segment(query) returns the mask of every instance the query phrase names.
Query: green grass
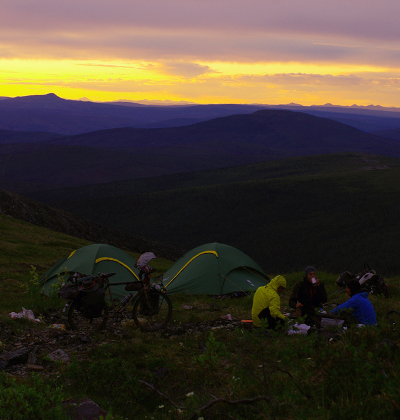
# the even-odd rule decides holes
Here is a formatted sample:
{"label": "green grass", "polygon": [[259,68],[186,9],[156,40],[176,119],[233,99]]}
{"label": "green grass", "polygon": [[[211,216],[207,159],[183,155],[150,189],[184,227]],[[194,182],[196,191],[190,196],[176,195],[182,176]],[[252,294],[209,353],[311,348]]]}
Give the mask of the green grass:
{"label": "green grass", "polygon": [[[89,352],[83,345],[79,351],[68,351],[73,361],[69,364],[51,364],[43,359],[47,354],[39,354],[38,363],[48,367],[39,377],[32,375],[12,379],[0,376],[0,392],[28,401],[33,397],[31,408],[34,412],[22,411],[16,416],[16,407],[0,402],[0,418],[27,420],[33,418],[45,419],[51,415],[54,420],[63,418],[57,411],[62,400],[87,396],[113,415],[115,420],[130,419],[210,419],[317,419],[397,419],[400,414],[400,349],[400,331],[395,331],[384,321],[387,310],[394,309],[400,311],[400,276],[385,279],[390,286],[390,297],[370,296],[377,313],[379,327],[350,330],[336,339],[330,341],[328,336],[314,334],[310,336],[277,334],[266,337],[241,329],[192,330],[190,334],[165,337],[160,333],[143,333],[131,326],[124,328],[124,336],[107,333],[92,337],[94,344]],[[57,233],[0,215],[1,240],[0,244],[1,272],[0,328],[13,329],[16,337],[25,335],[28,330],[50,328],[44,324],[37,325],[25,320],[9,320],[6,313],[38,303],[35,297],[20,290],[32,279],[31,265],[35,266],[38,273],[44,271],[65,254],[88,243],[79,239]],[[236,319],[250,319],[252,296],[239,299],[216,299],[205,296],[172,295],[173,313],[170,324],[175,326],[215,320],[229,313]],[[318,276],[326,285],[330,302],[341,303],[346,299],[344,293],[334,293],[337,289],[335,281],[340,273],[319,272]],[[282,311],[286,311],[291,288],[304,276],[302,272],[281,271],[288,281],[288,289],[281,298]],[[159,273],[165,271],[172,262],[156,259],[153,264]]]}
{"label": "green grass", "polygon": [[[32,270],[39,276],[45,272],[62,257],[77,249],[90,244],[90,242],[33,225],[24,221],[0,214],[0,313],[19,312],[22,306],[32,308],[37,297],[26,292],[23,287],[32,279]],[[155,276],[162,274],[170,267],[172,262],[159,258],[152,263],[156,271]],[[129,253],[137,259],[139,255],[135,253]],[[21,293],[24,300],[21,304]]]}
{"label": "green grass", "polygon": [[11,217],[0,214],[0,280],[0,303],[1,313],[17,312],[21,311],[21,306],[27,305],[28,309],[33,303],[31,297],[25,296],[25,301],[21,300],[21,296],[24,292],[21,286],[27,283],[30,278],[31,267],[34,267],[38,273],[43,273],[63,256],[69,253],[75,249],[89,244],[89,242],[51,231]]}

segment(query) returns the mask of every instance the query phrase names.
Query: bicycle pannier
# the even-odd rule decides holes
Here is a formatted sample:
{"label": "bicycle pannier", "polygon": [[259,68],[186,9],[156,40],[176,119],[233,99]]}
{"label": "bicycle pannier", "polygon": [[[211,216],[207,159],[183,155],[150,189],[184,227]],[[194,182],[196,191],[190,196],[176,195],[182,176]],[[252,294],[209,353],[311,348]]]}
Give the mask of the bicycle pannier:
{"label": "bicycle pannier", "polygon": [[77,298],[79,294],[79,289],[77,284],[66,284],[57,292],[58,296],[68,300],[73,300]]}
{"label": "bicycle pannier", "polygon": [[100,288],[95,291],[89,293],[83,294],[81,292],[79,310],[85,317],[90,318],[95,318],[101,316],[102,311],[105,303],[105,290],[102,288]]}
{"label": "bicycle pannier", "polygon": [[95,318],[101,316],[102,311],[105,303],[105,291],[103,287],[101,287],[94,277],[90,276],[83,279],[81,287],[79,288],[80,292],[78,299],[79,301],[79,309],[82,314],[88,318]]}
{"label": "bicycle pannier", "polygon": [[150,291],[148,295],[148,302],[145,296],[141,299],[141,303],[139,313],[140,315],[147,316],[156,314],[159,310],[159,304],[160,294],[156,292]]}
{"label": "bicycle pannier", "polygon": [[149,299],[151,306],[153,310],[153,311],[158,312],[159,310],[159,300],[160,296],[158,293],[154,292],[149,294]]}

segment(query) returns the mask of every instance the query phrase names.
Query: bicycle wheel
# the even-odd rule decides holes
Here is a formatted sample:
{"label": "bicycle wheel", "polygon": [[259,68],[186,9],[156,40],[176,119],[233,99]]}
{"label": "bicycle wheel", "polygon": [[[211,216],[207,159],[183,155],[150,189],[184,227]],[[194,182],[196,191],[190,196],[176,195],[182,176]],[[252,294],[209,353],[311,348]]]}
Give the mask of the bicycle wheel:
{"label": "bicycle wheel", "polygon": [[172,313],[172,304],[170,299],[166,294],[156,290],[150,290],[147,294],[143,294],[140,298],[136,300],[133,309],[133,317],[134,321],[138,327],[145,331],[157,331],[164,327],[168,322]]}
{"label": "bicycle wheel", "polygon": [[74,301],[70,306],[68,312],[68,321],[69,327],[73,330],[78,330],[84,332],[91,333],[102,330],[107,322],[108,316],[108,307],[105,302],[100,316],[92,318],[86,316],[77,309],[78,302]]}
{"label": "bicycle wheel", "polygon": [[397,332],[400,332],[400,313],[394,310],[392,310],[387,313],[386,318],[388,322],[392,327],[393,330]]}

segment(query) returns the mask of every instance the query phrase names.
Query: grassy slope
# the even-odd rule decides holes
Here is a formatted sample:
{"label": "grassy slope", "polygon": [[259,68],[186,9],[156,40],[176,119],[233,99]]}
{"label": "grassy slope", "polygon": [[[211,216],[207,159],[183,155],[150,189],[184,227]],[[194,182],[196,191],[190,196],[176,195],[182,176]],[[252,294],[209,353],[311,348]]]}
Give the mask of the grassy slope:
{"label": "grassy slope", "polygon": [[38,227],[24,221],[0,214],[0,230],[1,234],[0,239],[0,277],[1,281],[0,286],[1,290],[0,297],[1,314],[5,314],[11,311],[19,312],[24,303],[20,286],[27,283],[30,276],[31,266],[36,267],[38,273],[43,273],[62,257],[68,254],[77,248],[90,244],[87,241],[58,233],[50,230]]}
{"label": "grassy slope", "polygon": [[[4,315],[12,311],[20,312],[22,306],[35,304],[22,291],[21,286],[28,283],[31,278],[32,265],[40,276],[61,258],[75,250],[92,243],[83,239],[46,229],[12,217],[0,214],[0,313]],[[164,272],[170,267],[171,262],[160,258],[154,265],[159,273]],[[134,258],[138,258],[139,254],[135,253],[130,253]]]}
{"label": "grassy slope", "polygon": [[400,269],[397,253],[397,232],[400,228],[398,214],[400,191],[400,171],[398,159],[353,154],[316,156],[190,174],[150,179],[47,192],[37,196],[38,200],[73,211],[70,203],[78,201],[82,204],[76,211],[83,217],[146,237],[177,244],[186,249],[210,242],[221,242],[235,246],[251,256],[269,272],[279,272],[301,269],[311,262],[321,269],[332,272],[357,271],[366,263],[385,275],[396,274]]}
{"label": "grassy slope", "polygon": [[[113,412],[115,420],[155,418],[161,420],[193,417],[197,419],[201,414],[194,414],[213,399],[222,398],[232,401],[264,397],[249,404],[216,404],[200,413],[206,418],[215,420],[228,416],[238,419],[284,418],[289,419],[312,418],[316,419],[339,418],[396,418],[398,407],[399,352],[392,345],[400,345],[400,335],[385,324],[384,317],[389,308],[400,310],[399,277],[387,279],[391,287],[391,296],[387,299],[371,295],[380,325],[379,329],[350,332],[341,338],[329,341],[329,336],[290,336],[278,335],[267,338],[238,330],[219,329],[195,332],[193,323],[212,320],[229,313],[235,318],[249,318],[253,298],[217,300],[205,297],[173,296],[174,310],[171,325],[191,324],[191,333],[166,339],[157,334],[145,334],[128,327],[122,335],[108,334],[90,338],[96,345],[85,355],[84,345],[78,353],[69,353],[75,360],[67,366],[60,364],[51,366],[42,358],[46,355],[38,354],[38,362],[48,367],[40,377],[38,389],[30,388],[30,395],[40,394],[44,388],[42,384],[61,387],[65,398],[88,396],[105,409]],[[31,308],[32,298],[21,292],[20,285],[28,283],[30,264],[35,265],[40,273],[59,258],[79,246],[87,245],[85,241],[31,225],[0,214],[1,297],[0,326],[4,324],[6,312],[22,307]],[[319,273],[320,279],[326,283],[330,302],[342,302],[345,298],[343,294],[335,294],[335,275]],[[293,286],[302,276],[302,272],[284,274],[288,280],[288,290],[282,297],[283,311]],[[36,327],[15,319],[7,323],[19,326],[17,337],[25,328],[27,336],[32,335],[32,328],[47,328],[44,324]],[[138,380],[150,384],[170,399],[165,399]],[[168,261],[160,261],[158,268],[161,272],[168,267]],[[23,392],[22,384],[30,381],[29,377],[19,380],[19,392]],[[4,377],[0,377],[0,388],[10,386]],[[393,347],[381,344],[385,338]],[[9,340],[2,337],[4,346]]]}

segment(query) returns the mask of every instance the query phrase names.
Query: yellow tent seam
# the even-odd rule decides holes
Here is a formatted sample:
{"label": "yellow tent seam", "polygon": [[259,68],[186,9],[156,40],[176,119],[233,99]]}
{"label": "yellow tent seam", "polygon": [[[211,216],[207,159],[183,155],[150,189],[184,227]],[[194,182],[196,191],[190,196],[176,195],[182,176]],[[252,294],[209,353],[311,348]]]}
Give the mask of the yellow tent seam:
{"label": "yellow tent seam", "polygon": [[103,257],[95,260],[95,264],[96,264],[102,261],[106,261],[107,260],[116,262],[120,264],[126,268],[139,280],[139,279],[132,269],[128,266],[120,261],[116,259],[107,257]]}
{"label": "yellow tent seam", "polygon": [[214,254],[218,259],[218,255],[216,251],[204,251],[191,258],[179,271],[168,283],[165,287],[168,287],[171,282],[187,267],[189,263],[193,261],[194,259],[203,254]]}
{"label": "yellow tent seam", "polygon": [[71,253],[68,257],[67,259],[71,258],[74,254],[76,251],[75,249],[72,253],[71,251]]}

